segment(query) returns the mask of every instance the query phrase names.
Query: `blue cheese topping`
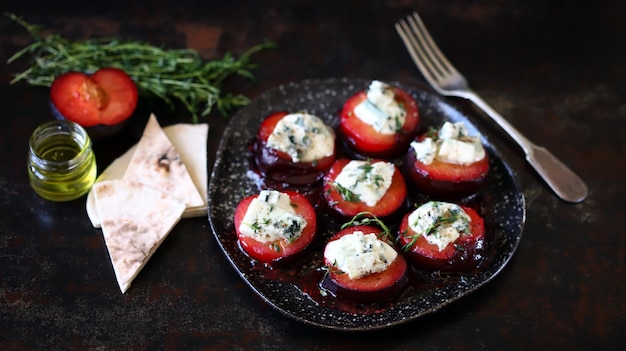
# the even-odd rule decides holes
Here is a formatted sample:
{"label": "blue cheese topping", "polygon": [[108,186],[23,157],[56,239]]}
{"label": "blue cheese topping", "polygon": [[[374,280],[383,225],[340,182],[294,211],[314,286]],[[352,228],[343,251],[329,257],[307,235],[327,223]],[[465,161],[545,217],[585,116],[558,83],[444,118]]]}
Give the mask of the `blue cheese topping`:
{"label": "blue cheese topping", "polygon": [[333,268],[348,274],[350,279],[357,279],[375,273],[384,271],[395,259],[398,252],[385,242],[378,239],[375,233],[366,234],[361,231],[354,232],[343,236],[337,240],[331,241],[326,245],[324,252],[324,256],[327,261],[333,263]]}
{"label": "blue cheese topping", "polygon": [[239,227],[239,231],[243,234],[263,243],[270,243],[279,240],[284,240],[288,242],[292,242],[301,236],[303,230],[307,224],[306,220],[301,216],[296,213],[287,194],[273,190],[262,190],[258,197],[252,200]]}
{"label": "blue cheese topping", "polygon": [[455,241],[462,235],[469,235],[471,219],[469,215],[458,205],[451,203],[444,202],[430,201],[419,207],[410,214],[408,218],[408,223],[411,229],[419,235],[423,236],[430,244],[437,245],[439,251],[443,251],[447,246]]}
{"label": "blue cheese topping", "polygon": [[403,105],[398,103],[395,99],[395,94],[393,89],[390,85],[375,80],[370,83],[367,92],[367,99],[355,107],[354,112],[357,117],[365,123],[371,126],[378,132],[382,134],[394,134],[400,131],[406,120],[406,111]]}
{"label": "blue cheese topping", "polygon": [[455,123],[445,122],[435,138],[427,137],[421,142],[412,142],[411,146],[414,150],[419,161],[427,165],[436,160],[447,163],[462,165],[467,165],[479,161],[485,157],[485,150],[479,137],[471,137],[468,132],[463,122],[459,122]]}
{"label": "blue cheese topping", "polygon": [[268,147],[284,152],[291,156],[293,162],[311,162],[333,154],[335,146],[335,135],[333,130],[322,121],[319,117],[306,113],[293,113],[285,116],[278,122],[273,131],[268,138],[267,143]]}
{"label": "blue cheese topping", "polygon": [[395,167],[393,163],[382,161],[373,163],[369,161],[353,160],[346,164],[335,180],[335,186],[341,189],[347,190],[357,197],[362,202],[369,206],[375,206],[378,202],[385,194],[391,185]]}

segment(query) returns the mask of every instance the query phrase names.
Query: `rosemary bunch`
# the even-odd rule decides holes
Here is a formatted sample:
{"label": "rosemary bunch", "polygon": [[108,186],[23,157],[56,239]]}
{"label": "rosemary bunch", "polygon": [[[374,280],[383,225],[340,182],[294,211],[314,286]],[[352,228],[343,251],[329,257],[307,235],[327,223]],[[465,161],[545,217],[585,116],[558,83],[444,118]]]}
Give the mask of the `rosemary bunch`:
{"label": "rosemary bunch", "polygon": [[194,49],[167,49],[138,41],[124,41],[113,38],[94,39],[70,41],[57,34],[43,36],[38,26],[30,24],[13,14],[5,14],[25,28],[33,39],[33,42],[16,53],[7,60],[9,64],[28,54],[34,55],[33,63],[29,68],[15,75],[10,84],[23,81],[32,85],[49,87],[57,76],[69,71],[92,73],[103,67],[115,67],[123,70],[134,80],[141,95],[147,97],[158,97],[172,107],[177,100],[191,113],[194,124],[198,122],[198,110],[202,109],[200,116],[207,116],[215,106],[224,116],[233,109],[247,104],[250,100],[242,95],[234,95],[222,92],[221,86],[224,80],[235,75],[250,79],[254,78],[252,72],[257,66],[250,61],[251,55],[259,51],[274,47],[274,43],[268,42],[254,46],[237,58],[228,53],[221,59],[204,61]]}

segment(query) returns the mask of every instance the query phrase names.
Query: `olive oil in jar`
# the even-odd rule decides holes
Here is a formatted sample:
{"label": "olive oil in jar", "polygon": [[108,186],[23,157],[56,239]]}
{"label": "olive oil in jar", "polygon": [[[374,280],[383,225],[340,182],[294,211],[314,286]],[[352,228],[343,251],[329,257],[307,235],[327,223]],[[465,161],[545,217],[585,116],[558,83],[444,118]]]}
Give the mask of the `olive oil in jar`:
{"label": "olive oil in jar", "polygon": [[61,120],[46,123],[38,127],[32,134],[29,142],[28,171],[31,185],[36,193],[46,199],[54,201],[67,201],[75,199],[87,193],[95,181],[97,174],[96,163],[90,139],[86,131],[79,125],[71,121]]}

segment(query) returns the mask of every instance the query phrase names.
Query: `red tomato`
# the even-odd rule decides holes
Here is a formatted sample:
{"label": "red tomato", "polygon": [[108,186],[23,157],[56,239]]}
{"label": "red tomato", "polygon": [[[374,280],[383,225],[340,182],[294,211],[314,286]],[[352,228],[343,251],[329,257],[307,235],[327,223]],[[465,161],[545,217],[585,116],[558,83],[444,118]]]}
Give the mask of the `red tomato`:
{"label": "red tomato", "polygon": [[138,101],[138,92],[134,81],[122,70],[115,68],[101,68],[91,76],[78,72],[68,72],[57,77],[53,82],[50,89],[50,96],[52,105],[64,118],[75,122],[84,127],[90,127],[98,125],[111,125],[119,123],[131,116],[135,109]]}
{"label": "red tomato", "polygon": [[410,260],[419,268],[429,270],[452,271],[461,271],[470,270],[476,267],[484,257],[485,243],[485,230],[483,218],[473,209],[466,206],[460,206],[471,217],[470,233],[462,233],[460,237],[454,242],[445,247],[441,252],[437,245],[431,244],[422,235],[412,244],[413,239],[416,234],[409,225],[408,220],[409,214],[405,215],[400,225],[398,239],[398,243],[404,247]]}
{"label": "red tomato", "polygon": [[[486,152],[484,158],[469,165],[461,165],[443,162],[435,160],[430,164],[426,165],[417,159],[414,149],[411,146],[405,158],[405,167],[409,177],[413,181],[420,191],[432,195],[438,195],[450,197],[462,197],[477,192],[483,185],[489,171],[489,159]],[[419,142],[427,136],[423,135],[418,138]]]}
{"label": "red tomato", "polygon": [[289,196],[292,206],[297,214],[303,216],[307,223],[300,237],[291,242],[284,240],[279,240],[269,243],[261,242],[241,233],[239,228],[249,206],[253,199],[258,197],[258,194],[247,197],[240,202],[236,208],[234,216],[234,223],[239,242],[243,250],[251,257],[259,261],[266,263],[277,262],[284,259],[292,257],[302,252],[314,239],[316,232],[316,214],[312,206],[304,196],[294,191],[282,191]]}
{"label": "red tomato", "polygon": [[332,155],[310,162],[293,162],[291,156],[281,151],[267,147],[267,140],[272,133],[276,125],[289,112],[277,112],[268,116],[261,124],[257,134],[257,139],[253,146],[253,152],[256,164],[262,174],[269,178],[290,184],[297,185],[304,185],[313,183],[321,179],[326,171],[328,170],[335,160],[335,151]]}
{"label": "red tomato", "polygon": [[340,113],[340,128],[348,144],[357,151],[367,156],[373,157],[388,158],[395,156],[404,151],[417,132],[419,123],[419,113],[417,103],[409,93],[397,87],[393,87],[395,94],[395,98],[399,103],[403,105],[407,113],[405,122],[400,132],[393,134],[384,134],[377,132],[374,128],[360,120],[354,113],[354,109],[362,102],[367,99],[367,93],[364,91],[359,92],[346,101]]}
{"label": "red tomato", "polygon": [[[385,195],[373,206],[369,206],[365,203],[360,201],[352,201],[343,197],[334,184],[335,180],[342,170],[351,160],[343,158],[336,161],[324,177],[323,194],[329,207],[342,216],[348,217],[352,217],[361,212],[370,212],[378,217],[385,217],[394,214],[405,202],[407,195],[407,189],[405,181],[400,171],[396,168],[392,178],[391,184]],[[386,162],[381,160],[371,160],[372,163],[381,162]]]}
{"label": "red tomato", "polygon": [[[348,274],[344,273],[333,268],[333,262],[328,262],[325,257],[324,263],[329,270],[328,276],[333,284],[338,288],[336,292],[338,296],[360,301],[379,301],[388,299],[398,294],[402,289],[408,278],[408,266],[406,261],[403,256],[399,253],[391,264],[384,271],[372,274],[356,279],[350,279]],[[336,233],[328,242],[337,240],[343,236],[353,233],[357,231],[361,231],[365,234],[374,233],[380,236],[381,230],[375,227],[366,225],[360,225],[346,228]],[[392,246],[394,245],[387,241]]]}

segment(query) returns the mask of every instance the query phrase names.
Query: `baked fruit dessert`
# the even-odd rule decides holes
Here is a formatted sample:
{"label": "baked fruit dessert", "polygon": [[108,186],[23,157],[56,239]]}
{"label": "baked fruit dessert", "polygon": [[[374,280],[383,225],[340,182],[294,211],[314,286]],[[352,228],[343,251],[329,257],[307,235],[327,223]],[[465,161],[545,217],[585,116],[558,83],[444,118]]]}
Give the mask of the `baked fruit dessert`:
{"label": "baked fruit dessert", "polygon": [[477,192],[483,185],[489,171],[489,157],[479,138],[470,136],[463,122],[453,123],[446,121],[439,130],[432,130],[418,137],[415,141],[411,143],[405,159],[405,171],[407,175],[417,187],[419,191],[431,195],[450,197],[463,197]]}
{"label": "baked fruit dessert", "polygon": [[382,160],[353,160],[342,158],[336,161],[324,177],[323,186],[323,195],[326,203],[332,211],[343,217],[351,217],[363,212],[368,212],[378,217],[388,217],[399,211],[406,202],[407,194],[407,189],[405,181],[400,171],[393,163]]}
{"label": "baked fruit dessert", "polygon": [[328,274],[322,286],[338,297],[360,302],[383,302],[397,296],[402,290],[408,279],[408,265],[403,256],[396,251],[391,242],[385,239],[379,228],[366,225],[358,225],[343,229],[334,235],[327,243],[324,250],[324,263]]}
{"label": "baked fruit dessert", "polygon": [[366,90],[357,93],[346,101],[340,113],[340,129],[348,146],[357,152],[368,157],[385,158],[392,158],[405,152],[408,145],[414,138],[418,130],[419,120],[418,106],[414,98],[405,90],[374,80]]}
{"label": "baked fruit dessert", "polygon": [[268,116],[261,124],[255,140],[252,145],[253,159],[259,171],[263,176],[276,181],[294,185],[306,185],[314,183],[322,179],[324,174],[334,162],[336,153],[335,142],[336,137],[333,129],[326,125],[319,117],[303,112],[292,113],[284,112],[277,112]]}
{"label": "baked fruit dessert", "polygon": [[483,218],[472,208],[448,202],[430,201],[404,216],[399,229],[398,242],[406,253],[408,258],[417,268],[434,271],[456,272],[472,270],[477,267],[484,258],[485,248],[485,230]]}
{"label": "baked fruit dessert", "polygon": [[234,216],[234,224],[240,246],[250,257],[264,263],[275,263],[294,258],[303,252],[314,239],[316,232],[316,215],[314,209],[305,197],[294,191],[263,190],[259,194],[250,196],[243,199],[236,208]]}

